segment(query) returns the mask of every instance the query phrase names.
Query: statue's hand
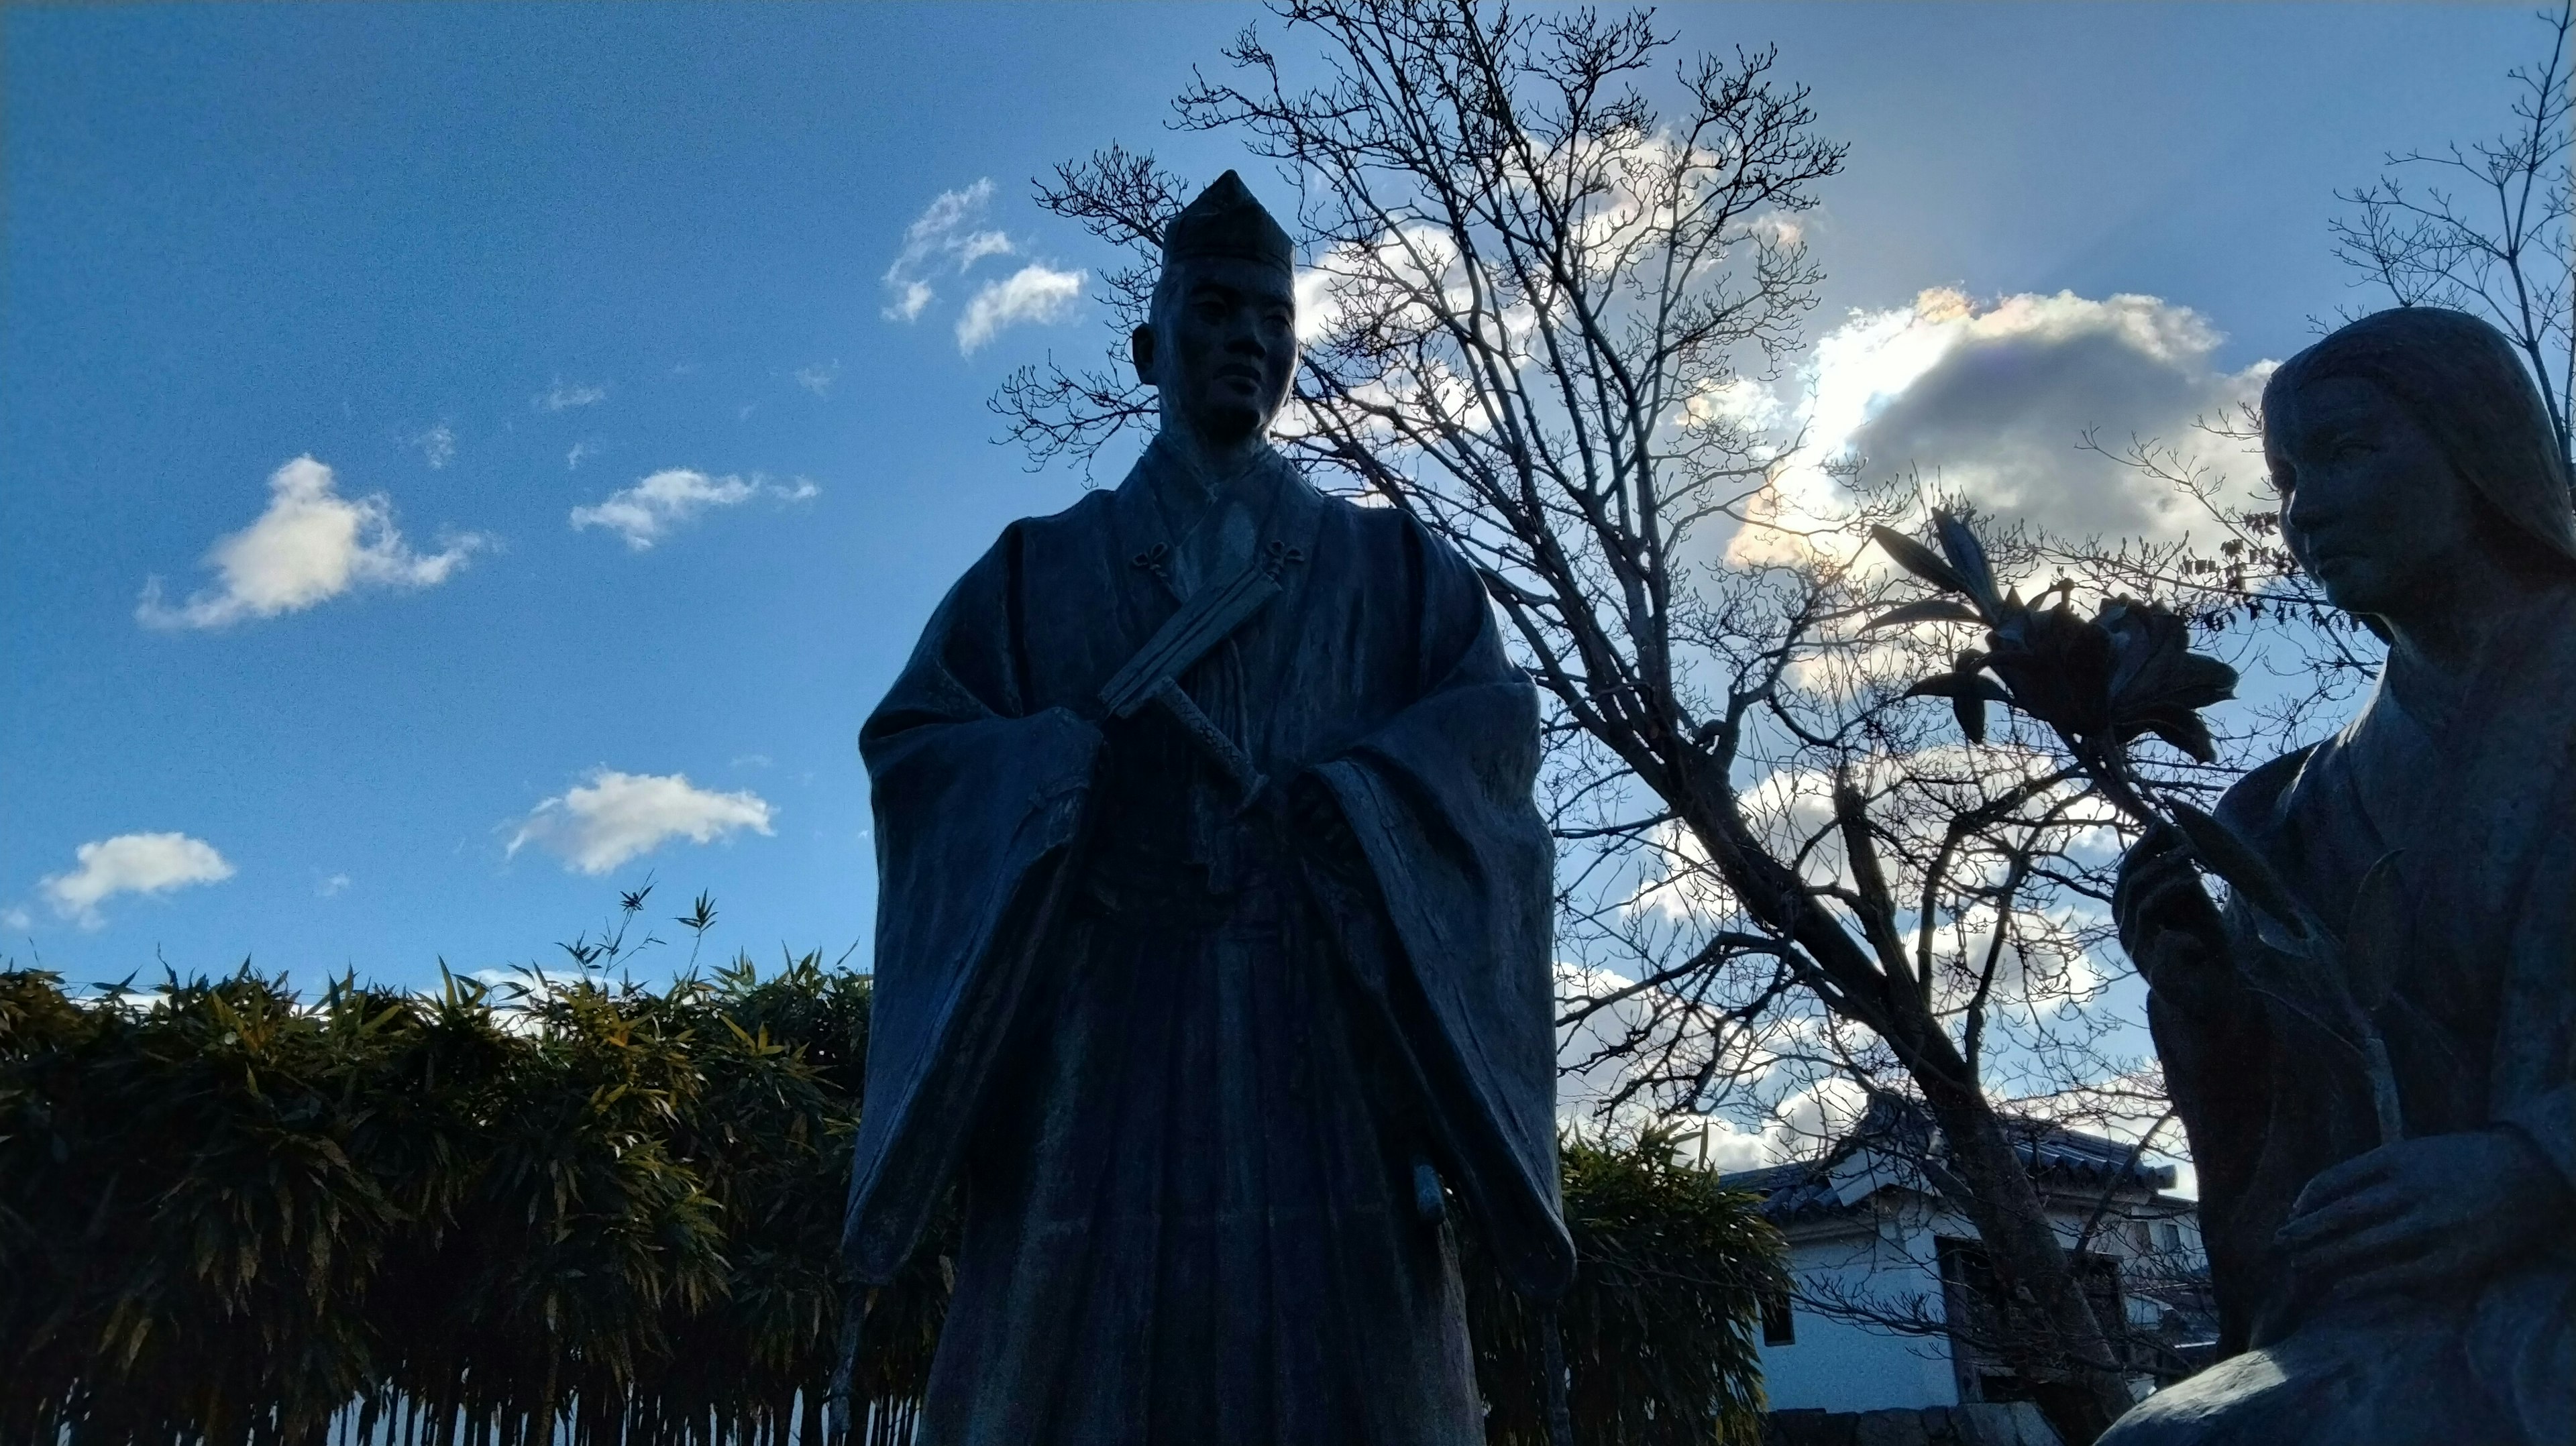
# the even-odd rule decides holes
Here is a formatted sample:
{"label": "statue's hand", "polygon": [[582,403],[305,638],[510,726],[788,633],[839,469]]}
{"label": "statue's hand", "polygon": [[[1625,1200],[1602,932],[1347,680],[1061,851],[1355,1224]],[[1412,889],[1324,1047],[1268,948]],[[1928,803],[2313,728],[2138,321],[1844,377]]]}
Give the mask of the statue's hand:
{"label": "statue's hand", "polygon": [[2412,1139],[2384,1146],[2318,1173],[2298,1196],[2291,1219],[2275,1235],[2294,1271],[2343,1294],[2375,1294],[2401,1291],[2442,1280],[2469,1278],[2532,1247],[2544,1231],[2560,1229],[2576,1204],[2568,1183],[2544,1154],[2516,1128],[2498,1127]]}
{"label": "statue's hand", "polygon": [[1285,790],[1283,829],[1292,849],[1345,887],[1360,887],[1368,877],[1366,856],[1330,787],[1312,772],[1297,776]]}
{"label": "statue's hand", "polygon": [[2146,834],[2124,857],[2117,872],[2112,907],[2121,944],[2152,989],[2184,1004],[2213,985],[2228,966],[2228,942],[2222,918],[2201,882],[2180,833],[2162,826]]}

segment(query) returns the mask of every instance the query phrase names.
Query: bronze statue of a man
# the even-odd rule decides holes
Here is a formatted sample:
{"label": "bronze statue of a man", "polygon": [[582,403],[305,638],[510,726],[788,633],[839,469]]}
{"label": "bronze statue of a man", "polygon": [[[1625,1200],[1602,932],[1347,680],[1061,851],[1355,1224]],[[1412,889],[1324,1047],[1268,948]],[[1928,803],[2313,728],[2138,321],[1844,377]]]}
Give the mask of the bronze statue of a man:
{"label": "bronze statue of a man", "polygon": [[[2125,862],[2115,905],[2124,943],[2149,983],[2151,1023],[2199,1174],[2202,1221],[2229,1360],[2143,1404],[2103,1439],[2106,1446],[2540,1446],[2576,1442],[2576,528],[2565,461],[2541,398],[2501,334],[2457,311],[2408,307],[2353,322],[2281,366],[2264,392],[2264,440],[2290,549],[2337,606],[2366,619],[2390,644],[2379,685],[2357,717],[2333,737],[2253,771],[2219,809],[2349,945],[2393,962],[2393,986],[2374,1014],[2393,1066],[2405,1138],[2384,1142],[2359,1052],[2291,1000],[2257,986],[2291,975],[2255,957],[2276,945],[2241,899],[2216,910],[2170,841],[2149,840]],[[2401,908],[2362,911],[2373,938],[2346,929],[2364,880],[2386,859]]]}
{"label": "bronze statue of a man", "polygon": [[1550,993],[1551,843],[1530,798],[1539,753],[1535,690],[1508,662],[1477,574],[1404,513],[1325,497],[1266,441],[1297,364],[1291,241],[1230,171],[1165,228],[1163,269],[1132,358],[1160,399],[1162,430],[1118,489],[1011,527],[951,590],[860,739],[873,790],[880,885],[871,1048],[844,1250],[861,1280],[890,1280],[953,1183],[963,1189],[964,1241],[917,1439],[956,1443],[1470,1443],[1483,1439],[1446,1199],[1470,1209],[1516,1285],[1552,1295],[1572,1271],[1557,1200]]}

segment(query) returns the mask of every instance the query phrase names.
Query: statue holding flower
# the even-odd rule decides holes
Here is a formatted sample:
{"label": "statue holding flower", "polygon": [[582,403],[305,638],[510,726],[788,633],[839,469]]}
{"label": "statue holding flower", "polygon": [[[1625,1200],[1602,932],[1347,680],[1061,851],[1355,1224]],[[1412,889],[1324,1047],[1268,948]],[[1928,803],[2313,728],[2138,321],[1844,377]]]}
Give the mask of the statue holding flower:
{"label": "statue holding flower", "polygon": [[[2209,742],[2196,714],[2233,687],[2225,665],[2189,653],[2181,619],[2122,599],[2090,619],[1995,592],[1973,534],[1943,518],[1938,552],[1888,533],[1886,550],[1945,591],[1880,621],[1983,621],[1989,646],[1917,690],[1952,697],[1973,737],[1988,701],[2009,703],[2052,728],[2096,791],[2143,826],[2114,896],[2121,939],[2150,987],[2149,1020],[2191,1146],[2226,1360],[2140,1405],[2103,1439],[2107,1446],[2529,1446],[2576,1441],[2576,525],[2568,472],[2541,399],[2504,337],[2466,314],[2419,306],[2380,313],[2344,327],[2278,368],[2264,392],[2264,440],[2288,546],[2333,601],[2387,639],[2389,660],[2361,712],[2334,736],[2253,769],[2209,815],[2152,791],[2127,764],[2126,746],[2149,733],[2204,758]],[[2204,872],[2229,885],[2223,907],[2203,887]]]}

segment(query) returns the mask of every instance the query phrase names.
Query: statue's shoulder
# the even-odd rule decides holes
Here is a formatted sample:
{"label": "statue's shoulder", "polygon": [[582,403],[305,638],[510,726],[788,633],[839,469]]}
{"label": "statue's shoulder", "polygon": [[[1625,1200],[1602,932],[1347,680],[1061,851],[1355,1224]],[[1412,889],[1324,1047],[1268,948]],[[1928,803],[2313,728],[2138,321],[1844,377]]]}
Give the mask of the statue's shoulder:
{"label": "statue's shoulder", "polygon": [[1475,572],[1464,557],[1450,544],[1403,507],[1375,501],[1362,501],[1316,489],[1327,522],[1372,558],[1411,559],[1416,567],[1433,574],[1453,574],[1472,580]]}
{"label": "statue's shoulder", "polygon": [[1056,545],[1096,537],[1112,525],[1113,488],[1095,487],[1085,491],[1080,498],[1056,512],[1019,518],[1007,526],[998,545],[1018,539],[1021,544]]}
{"label": "statue's shoulder", "polygon": [[1036,559],[1051,559],[1077,547],[1094,546],[1111,531],[1111,490],[1094,488],[1070,505],[1053,513],[1021,517],[1006,525],[960,582],[987,576],[996,581],[1023,575]]}

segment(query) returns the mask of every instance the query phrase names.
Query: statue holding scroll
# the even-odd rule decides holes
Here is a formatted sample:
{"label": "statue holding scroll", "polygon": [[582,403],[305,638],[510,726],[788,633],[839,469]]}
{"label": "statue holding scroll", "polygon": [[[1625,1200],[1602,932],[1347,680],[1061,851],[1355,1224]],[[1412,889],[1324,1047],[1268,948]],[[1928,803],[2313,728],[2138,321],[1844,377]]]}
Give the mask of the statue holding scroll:
{"label": "statue holding scroll", "polygon": [[2105,1446],[2545,1446],[2576,1442],[2576,523],[2561,446],[2539,395],[2501,334],[2460,312],[2409,307],[2353,322],[2281,366],[2265,388],[2264,438],[2290,548],[2335,604],[2363,618],[2390,643],[2379,684],[2357,717],[2335,736],[2255,770],[2232,789],[2218,812],[2382,981],[2365,991],[2395,1103],[2376,1110],[2363,1056],[2331,1019],[2260,985],[2288,974],[2258,956],[2285,943],[2241,897],[2215,909],[2172,839],[2150,838],[2125,862],[2115,905],[2123,940],[2151,987],[2150,1019],[2200,1178],[2202,1220],[2229,1359],[2130,1412]]}
{"label": "statue holding scroll", "polygon": [[1535,690],[1508,662],[1477,574],[1405,514],[1322,496],[1265,439],[1297,364],[1290,240],[1230,172],[1168,225],[1150,319],[1132,341],[1138,374],[1160,392],[1162,430],[1119,488],[1010,528],[945,598],[860,741],[873,786],[880,887],[871,1050],[844,1252],[862,1280],[891,1279],[952,1184],[962,1192],[964,1243],[921,1423],[923,1443],[1472,1443],[1483,1437],[1447,1211],[1469,1209],[1518,1286],[1548,1296],[1569,1279],[1572,1250],[1557,1212],[1550,974],[1551,841],[1530,799],[1539,754]]}

